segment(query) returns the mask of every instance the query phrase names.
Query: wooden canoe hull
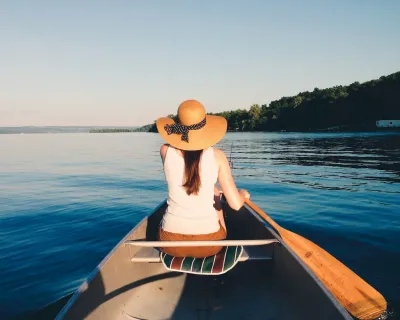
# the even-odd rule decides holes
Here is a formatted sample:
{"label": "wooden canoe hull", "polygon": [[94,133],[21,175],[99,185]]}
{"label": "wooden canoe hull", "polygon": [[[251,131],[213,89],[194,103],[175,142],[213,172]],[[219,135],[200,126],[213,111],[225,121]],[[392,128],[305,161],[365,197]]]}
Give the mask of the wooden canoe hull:
{"label": "wooden canoe hull", "polygon": [[[128,240],[147,240],[156,241],[157,230],[166,206],[165,200],[154,211],[149,217],[144,219],[120,241],[75,293],[59,313],[56,319],[94,319],[98,320],[125,319],[152,319],[156,320],[173,319],[307,319],[353,319],[325,287],[293,252],[283,243],[272,243],[272,260],[264,261],[243,261],[226,274],[221,276],[202,276],[170,272],[165,269],[161,263],[134,263],[130,260],[139,251],[138,247],[123,245]],[[224,209],[228,232],[228,238],[233,240],[250,239],[280,239],[279,235],[270,227],[264,224],[256,213],[246,205],[240,211],[234,211],[225,204]]]}

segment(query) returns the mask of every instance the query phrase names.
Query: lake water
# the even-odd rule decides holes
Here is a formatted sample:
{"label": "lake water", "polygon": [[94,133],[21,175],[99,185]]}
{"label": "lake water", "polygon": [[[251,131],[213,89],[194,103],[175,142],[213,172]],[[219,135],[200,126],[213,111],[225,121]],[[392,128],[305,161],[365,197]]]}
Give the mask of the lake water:
{"label": "lake water", "polygon": [[[7,319],[30,310],[38,308],[75,290],[115,244],[137,223],[166,197],[166,187],[159,156],[160,136],[149,133],[101,134],[60,134],[0,135],[0,319]],[[233,143],[234,176],[239,187],[248,189],[253,200],[283,227],[306,237],[324,248],[356,272],[385,296],[389,302],[390,320],[400,316],[400,133],[384,133],[295,134],[291,133],[229,133],[219,145],[229,155]]]}

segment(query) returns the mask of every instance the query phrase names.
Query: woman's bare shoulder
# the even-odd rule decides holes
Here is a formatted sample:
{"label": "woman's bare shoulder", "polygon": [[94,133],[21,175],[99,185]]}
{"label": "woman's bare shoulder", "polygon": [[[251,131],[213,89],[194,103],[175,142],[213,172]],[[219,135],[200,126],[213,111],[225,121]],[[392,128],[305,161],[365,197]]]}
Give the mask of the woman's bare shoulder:
{"label": "woman's bare shoulder", "polygon": [[163,144],[162,146],[161,144],[160,150],[160,154],[163,159],[165,158],[166,153],[169,146],[169,144]]}
{"label": "woman's bare shoulder", "polygon": [[225,162],[227,159],[226,155],[225,155],[224,151],[217,148],[213,148],[215,156],[218,162],[221,163]]}

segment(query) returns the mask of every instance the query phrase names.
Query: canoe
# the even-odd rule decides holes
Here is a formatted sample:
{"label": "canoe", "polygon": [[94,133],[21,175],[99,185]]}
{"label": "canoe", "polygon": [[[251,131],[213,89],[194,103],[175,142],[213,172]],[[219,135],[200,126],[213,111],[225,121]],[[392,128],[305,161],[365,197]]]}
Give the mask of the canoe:
{"label": "canoe", "polygon": [[158,227],[166,208],[165,200],[154,211],[127,234],[105,258],[62,308],[55,319],[137,320],[192,319],[277,319],[285,320],[298,319],[349,319],[353,319],[337,300],[310,270],[282,240],[272,227],[268,225],[246,204],[238,211],[231,209],[224,200],[223,206],[229,238],[224,242],[224,246],[242,245],[243,253],[235,266],[222,275],[201,275],[183,272],[172,272],[160,261],[159,244],[156,237]]}

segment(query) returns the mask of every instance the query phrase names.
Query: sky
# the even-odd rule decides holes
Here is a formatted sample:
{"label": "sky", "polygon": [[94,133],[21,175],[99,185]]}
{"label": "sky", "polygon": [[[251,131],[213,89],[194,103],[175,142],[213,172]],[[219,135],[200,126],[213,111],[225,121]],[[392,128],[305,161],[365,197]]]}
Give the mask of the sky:
{"label": "sky", "polygon": [[266,104],[283,96],[295,95],[302,91],[366,81],[400,71],[400,1],[396,0],[305,0],[301,1],[237,0],[121,0],[117,1],[65,0],[61,1],[27,0],[10,1],[0,0],[0,126],[34,126],[57,125],[134,126],[152,123],[156,118],[174,113],[181,102],[187,99],[197,99],[211,112],[248,108],[253,104]]}

